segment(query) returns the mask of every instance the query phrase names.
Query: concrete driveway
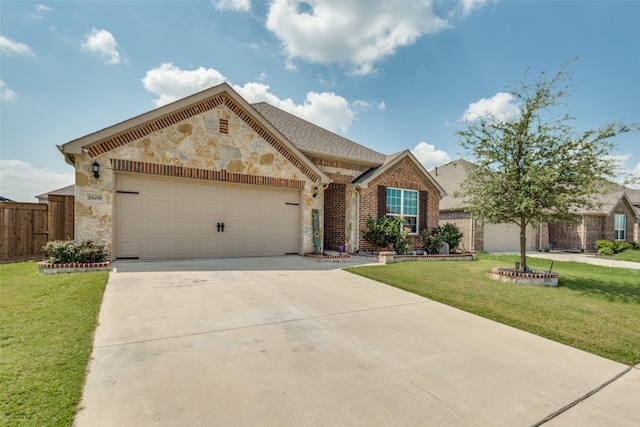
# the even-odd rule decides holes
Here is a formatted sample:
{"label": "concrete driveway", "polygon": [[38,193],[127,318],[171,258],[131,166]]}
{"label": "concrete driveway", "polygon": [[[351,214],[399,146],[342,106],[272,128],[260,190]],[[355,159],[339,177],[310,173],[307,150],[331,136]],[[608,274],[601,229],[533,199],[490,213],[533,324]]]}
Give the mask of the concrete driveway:
{"label": "concrete driveway", "polygon": [[340,270],[345,265],[323,264],[295,256],[287,257],[150,262],[115,262],[106,289],[80,412],[76,418],[76,426],[412,426],[536,426],[619,376],[617,380],[550,421],[548,425],[636,425],[640,417],[640,371],[426,299]]}

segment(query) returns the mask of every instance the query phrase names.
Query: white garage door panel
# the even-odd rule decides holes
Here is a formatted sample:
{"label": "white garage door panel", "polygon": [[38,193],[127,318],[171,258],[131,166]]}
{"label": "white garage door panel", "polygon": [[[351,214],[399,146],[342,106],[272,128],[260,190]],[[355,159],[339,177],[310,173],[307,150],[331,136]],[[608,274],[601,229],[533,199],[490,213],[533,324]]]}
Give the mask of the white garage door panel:
{"label": "white garage door panel", "polygon": [[[301,239],[301,228],[300,191],[218,183],[203,181],[142,175],[116,174],[115,233],[114,251],[117,258],[137,257],[141,259],[279,255],[286,253],[297,253]],[[217,223],[225,223],[224,232],[218,232]]]}
{"label": "white garage door panel", "polygon": [[[489,252],[518,252],[520,249],[520,227],[514,224],[484,224],[484,251]],[[534,243],[534,230],[530,226],[527,230],[527,250],[532,250]]]}

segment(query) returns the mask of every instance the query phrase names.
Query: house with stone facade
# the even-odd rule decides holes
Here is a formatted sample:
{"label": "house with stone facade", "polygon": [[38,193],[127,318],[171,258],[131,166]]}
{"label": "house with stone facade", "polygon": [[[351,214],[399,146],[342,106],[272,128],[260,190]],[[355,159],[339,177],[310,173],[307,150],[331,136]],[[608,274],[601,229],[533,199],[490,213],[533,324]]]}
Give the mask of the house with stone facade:
{"label": "house with stone facade", "polygon": [[[640,213],[640,190],[635,190],[612,183],[608,192],[599,196],[600,204],[599,208],[581,210],[576,213],[575,221],[566,221],[529,227],[527,235],[527,250],[541,250],[548,246],[553,250],[576,251],[595,251],[595,240],[615,240],[638,241],[638,220]],[[468,250],[494,252],[519,251],[519,227],[514,224],[488,224],[475,217],[466,208],[465,199],[455,196],[472,170],[478,166],[463,159],[458,159],[429,171],[432,175],[445,190],[447,194],[441,199],[439,220],[440,224],[455,223],[463,233],[462,246]]]}
{"label": "house with stone facade", "polygon": [[386,156],[265,103],[250,104],[227,84],[222,84],[59,146],[67,162],[75,168],[75,234],[77,239],[92,239],[103,242],[112,259],[151,259],[300,254],[336,250],[343,245],[351,253],[372,248],[363,239],[367,219],[381,215],[402,215],[410,225],[415,247],[419,247],[418,230],[437,225],[439,202],[445,192],[408,150]]}

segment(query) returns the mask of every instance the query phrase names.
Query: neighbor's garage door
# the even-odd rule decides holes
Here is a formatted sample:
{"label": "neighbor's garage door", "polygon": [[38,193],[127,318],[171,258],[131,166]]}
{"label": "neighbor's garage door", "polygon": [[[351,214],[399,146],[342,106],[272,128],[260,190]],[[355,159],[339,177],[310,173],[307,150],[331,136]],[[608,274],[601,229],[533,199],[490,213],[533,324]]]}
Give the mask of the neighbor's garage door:
{"label": "neighbor's garage door", "polygon": [[[487,252],[519,252],[520,248],[520,227],[514,224],[488,224],[484,223],[484,245],[483,250]],[[527,250],[532,249],[534,244],[534,231],[530,226],[527,230]]]}
{"label": "neighbor's garage door", "polygon": [[300,192],[296,190],[281,189],[176,178],[126,174],[117,174],[114,216],[115,229],[114,250],[116,258],[129,258],[150,259],[279,255],[290,253],[298,253],[302,228],[301,223]]}

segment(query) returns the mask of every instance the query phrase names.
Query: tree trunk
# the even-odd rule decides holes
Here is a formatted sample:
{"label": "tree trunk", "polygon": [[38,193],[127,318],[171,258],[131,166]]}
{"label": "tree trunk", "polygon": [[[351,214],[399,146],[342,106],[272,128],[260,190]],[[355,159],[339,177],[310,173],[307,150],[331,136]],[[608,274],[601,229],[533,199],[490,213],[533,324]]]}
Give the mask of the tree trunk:
{"label": "tree trunk", "polygon": [[525,272],[527,270],[526,259],[526,231],[527,225],[525,221],[521,221],[520,228],[520,260],[521,272]]}

